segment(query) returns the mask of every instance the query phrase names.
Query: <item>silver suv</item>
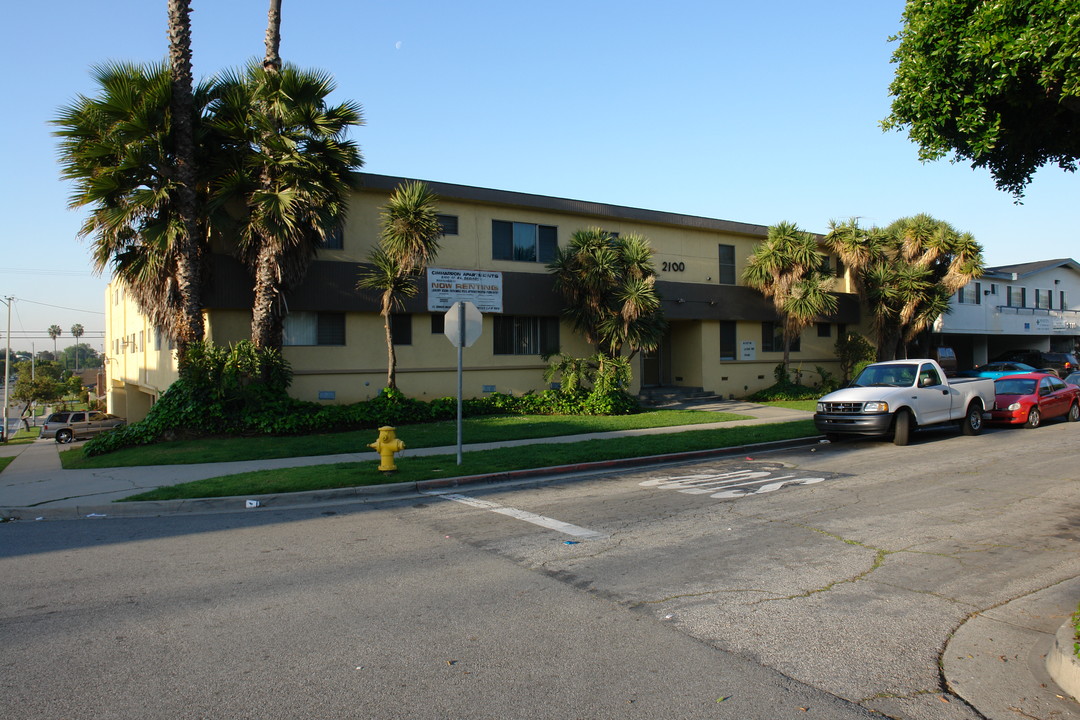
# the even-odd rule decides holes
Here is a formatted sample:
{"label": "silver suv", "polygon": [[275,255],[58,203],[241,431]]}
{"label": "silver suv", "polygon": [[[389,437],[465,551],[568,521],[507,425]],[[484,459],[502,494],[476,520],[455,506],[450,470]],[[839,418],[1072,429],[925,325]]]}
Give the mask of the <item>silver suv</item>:
{"label": "silver suv", "polygon": [[97,411],[65,411],[51,414],[43,426],[40,434],[40,438],[54,438],[59,443],[69,443],[78,438],[90,437],[103,431],[122,426],[126,424],[126,420],[117,416]]}

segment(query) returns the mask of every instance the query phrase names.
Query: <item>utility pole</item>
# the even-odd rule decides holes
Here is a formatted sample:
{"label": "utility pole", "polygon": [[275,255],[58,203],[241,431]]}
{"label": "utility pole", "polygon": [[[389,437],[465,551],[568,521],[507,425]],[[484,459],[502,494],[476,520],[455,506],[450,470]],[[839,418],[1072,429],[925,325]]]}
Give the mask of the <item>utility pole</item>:
{"label": "utility pole", "polygon": [[2,413],[3,421],[2,431],[0,431],[0,441],[6,443],[8,440],[8,410],[10,375],[10,357],[11,303],[15,299],[11,296],[7,296],[5,302],[7,309],[6,354],[4,363],[5,373],[4,378],[3,411]]}

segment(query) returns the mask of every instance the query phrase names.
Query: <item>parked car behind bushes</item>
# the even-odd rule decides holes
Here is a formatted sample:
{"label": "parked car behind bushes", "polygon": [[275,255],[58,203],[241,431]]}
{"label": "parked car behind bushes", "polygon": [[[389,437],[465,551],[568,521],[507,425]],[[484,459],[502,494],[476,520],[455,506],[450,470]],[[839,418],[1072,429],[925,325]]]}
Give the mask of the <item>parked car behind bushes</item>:
{"label": "parked car behind bushes", "polygon": [[41,430],[40,438],[54,438],[59,443],[69,443],[78,438],[84,438],[91,437],[103,431],[122,426],[126,424],[126,419],[113,415],[97,411],[65,411],[51,414],[47,419]]}

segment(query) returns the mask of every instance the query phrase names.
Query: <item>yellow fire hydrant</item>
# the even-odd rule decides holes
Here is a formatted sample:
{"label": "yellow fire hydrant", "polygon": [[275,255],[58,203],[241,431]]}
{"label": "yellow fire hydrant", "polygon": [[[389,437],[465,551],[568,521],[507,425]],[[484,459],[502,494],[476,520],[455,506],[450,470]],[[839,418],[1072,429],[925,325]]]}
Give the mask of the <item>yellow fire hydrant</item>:
{"label": "yellow fire hydrant", "polygon": [[399,452],[405,449],[405,443],[395,436],[395,428],[390,426],[384,426],[379,428],[379,436],[376,441],[367,445],[380,454],[381,458],[381,462],[378,468],[379,471],[387,472],[396,470],[397,468],[394,462],[394,453]]}

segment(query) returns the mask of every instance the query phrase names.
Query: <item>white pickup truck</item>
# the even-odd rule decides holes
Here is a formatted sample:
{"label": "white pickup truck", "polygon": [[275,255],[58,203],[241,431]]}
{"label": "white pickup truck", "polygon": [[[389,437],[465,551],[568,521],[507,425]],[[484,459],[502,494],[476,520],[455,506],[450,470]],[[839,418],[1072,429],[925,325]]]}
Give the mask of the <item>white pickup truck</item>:
{"label": "white pickup truck", "polygon": [[994,383],[992,379],[972,378],[947,378],[941,367],[933,359],[908,359],[869,364],[850,385],[822,397],[818,402],[814,419],[816,427],[830,440],[837,440],[846,435],[865,436],[892,435],[896,445],[907,445],[912,431],[918,428],[958,421],[962,432],[967,435],[976,435],[982,430],[984,413],[993,408],[995,399]]}

